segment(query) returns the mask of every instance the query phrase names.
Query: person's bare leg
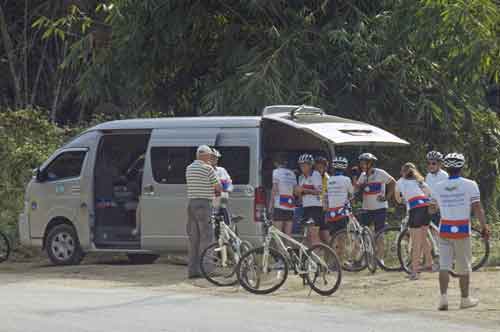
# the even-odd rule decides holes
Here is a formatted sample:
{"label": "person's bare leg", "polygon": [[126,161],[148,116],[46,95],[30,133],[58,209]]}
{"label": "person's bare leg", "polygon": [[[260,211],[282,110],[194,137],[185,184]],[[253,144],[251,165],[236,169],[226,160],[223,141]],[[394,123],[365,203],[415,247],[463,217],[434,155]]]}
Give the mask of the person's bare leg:
{"label": "person's bare leg", "polygon": [[320,243],[319,231],[319,227],[317,226],[307,226],[309,227],[308,234],[308,242],[310,246]]}
{"label": "person's bare leg", "polygon": [[450,278],[449,275],[449,271],[447,271],[441,270],[439,273],[439,278],[440,292],[442,296],[446,296],[447,294],[448,287]]}
{"label": "person's bare leg", "polygon": [[461,297],[464,298],[468,298],[469,296],[470,275],[471,274],[465,274],[467,275],[460,275],[459,278],[459,284],[461,292]]}
{"label": "person's bare leg", "polygon": [[277,228],[278,230],[282,231],[283,229],[283,222],[281,221],[274,221],[273,219],[273,226]]}
{"label": "person's bare leg", "polygon": [[[380,237],[379,235],[376,245],[376,256],[379,258],[383,258],[384,256],[384,237],[382,234]],[[375,237],[376,233],[374,230],[374,235]]]}
{"label": "person's bare leg", "polygon": [[425,261],[425,268],[430,269],[432,270],[433,262],[432,251],[432,247],[430,239],[428,235],[429,226],[423,226],[422,229],[423,234],[422,235],[422,246],[423,244],[422,250]]}
{"label": "person's bare leg", "polygon": [[287,222],[283,222],[283,232],[288,235],[291,236],[292,236],[293,226],[293,221],[285,221]]}
{"label": "person's bare leg", "polygon": [[418,272],[419,262],[420,260],[418,254],[419,256],[419,234],[418,229],[414,228],[410,228],[409,230],[410,234],[411,248],[411,259],[412,261],[411,266],[411,270],[414,274]]}
{"label": "person's bare leg", "polygon": [[328,230],[320,230],[320,236],[321,242],[325,244],[325,245],[329,245],[331,240],[330,234]]}

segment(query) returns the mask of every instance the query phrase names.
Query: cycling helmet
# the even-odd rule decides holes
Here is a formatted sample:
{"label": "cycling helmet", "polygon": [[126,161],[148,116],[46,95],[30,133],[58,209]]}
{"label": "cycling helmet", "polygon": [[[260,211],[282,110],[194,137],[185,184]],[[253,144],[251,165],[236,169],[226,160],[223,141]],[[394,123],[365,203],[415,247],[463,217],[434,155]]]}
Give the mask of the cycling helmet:
{"label": "cycling helmet", "polygon": [[358,158],[359,161],[376,161],[378,160],[376,156],[370,153],[362,153]]}
{"label": "cycling helmet", "polygon": [[324,163],[326,166],[328,163],[328,159],[322,156],[318,156],[315,158],[315,162],[318,163]]}
{"label": "cycling helmet", "polygon": [[456,153],[449,153],[451,154],[447,154],[444,158],[444,166],[447,168],[462,168],[465,164],[465,159],[463,155],[464,154]]}
{"label": "cycling helmet", "polygon": [[213,151],[213,153],[216,158],[220,158],[221,157],[221,153],[217,150],[216,149],[212,149]]}
{"label": "cycling helmet", "polygon": [[299,157],[298,162],[300,164],[307,163],[312,164],[314,163],[314,159],[312,155],[308,154],[303,154]]}
{"label": "cycling helmet", "polygon": [[436,151],[431,151],[427,153],[426,158],[429,161],[442,161],[443,157],[443,156],[440,152]]}
{"label": "cycling helmet", "polygon": [[346,169],[348,166],[348,161],[345,157],[337,156],[332,161],[332,167],[335,169]]}

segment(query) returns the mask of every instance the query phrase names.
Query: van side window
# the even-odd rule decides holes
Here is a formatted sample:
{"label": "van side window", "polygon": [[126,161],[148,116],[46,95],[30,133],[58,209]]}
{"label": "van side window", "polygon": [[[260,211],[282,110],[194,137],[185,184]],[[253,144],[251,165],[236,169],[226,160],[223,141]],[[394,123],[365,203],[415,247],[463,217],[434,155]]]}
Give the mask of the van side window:
{"label": "van side window", "polygon": [[85,158],[86,152],[84,151],[67,151],[69,152],[64,152],[54,159],[47,167],[44,171],[47,177],[47,181],[52,181],[64,179],[71,178],[79,177],[81,172],[82,166]]}
{"label": "van side window", "polygon": [[185,175],[186,167],[195,159],[196,147],[151,147],[151,163],[154,180],[159,183],[170,184],[186,184]]}
{"label": "van side window", "polygon": [[249,184],[250,166],[250,151],[249,147],[232,147],[222,146],[217,148],[220,152],[222,156],[219,161],[219,165],[223,167],[227,170],[231,177],[234,184],[239,185]]}

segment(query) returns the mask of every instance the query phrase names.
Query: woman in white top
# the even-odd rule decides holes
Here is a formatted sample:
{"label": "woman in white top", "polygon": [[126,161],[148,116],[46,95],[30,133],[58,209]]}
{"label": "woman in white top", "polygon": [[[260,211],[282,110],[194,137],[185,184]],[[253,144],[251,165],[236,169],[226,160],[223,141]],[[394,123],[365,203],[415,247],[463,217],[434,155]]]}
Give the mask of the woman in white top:
{"label": "woman in white top", "polygon": [[[412,247],[412,272],[410,276],[410,280],[418,280],[419,265],[424,251],[424,246],[430,221],[430,216],[428,212],[430,190],[423,177],[419,172],[414,164],[408,162],[402,166],[401,172],[402,178],[397,181],[396,186],[396,200],[400,203],[406,202],[409,219],[408,223]],[[425,251],[425,259],[426,265],[432,267],[432,257]]]}

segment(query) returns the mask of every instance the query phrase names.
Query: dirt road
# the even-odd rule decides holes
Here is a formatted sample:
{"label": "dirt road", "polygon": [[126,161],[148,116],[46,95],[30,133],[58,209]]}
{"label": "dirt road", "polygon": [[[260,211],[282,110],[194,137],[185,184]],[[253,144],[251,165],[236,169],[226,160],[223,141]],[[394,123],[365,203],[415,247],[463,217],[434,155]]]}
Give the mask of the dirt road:
{"label": "dirt road", "polygon": [[[406,313],[448,322],[473,324],[475,326],[500,330],[500,270],[473,273],[472,293],[481,299],[480,307],[465,311],[458,311],[459,292],[457,279],[452,281],[450,295],[450,312],[436,312],[438,284],[436,274],[423,274],[422,279],[416,282],[408,281],[403,273],[388,273],[380,272],[372,276],[368,272],[354,273],[345,273],[340,290],[331,297],[321,297],[304,288],[298,278],[292,277],[278,292],[265,297],[266,301],[272,301],[292,303],[306,303],[341,306],[346,309],[367,310],[383,313]],[[44,261],[33,263],[8,263],[0,264],[0,284],[23,283],[43,287],[50,286],[90,289],[117,289],[125,287],[129,289],[146,289],[150,291],[179,292],[183,294],[197,294],[227,298],[256,297],[237,287],[231,288],[217,288],[203,280],[190,281],[185,279],[186,270],[184,266],[174,265],[163,259],[155,264],[138,266],[127,265],[127,259],[114,257],[113,259],[93,258],[86,259],[81,266],[53,267]]]}

